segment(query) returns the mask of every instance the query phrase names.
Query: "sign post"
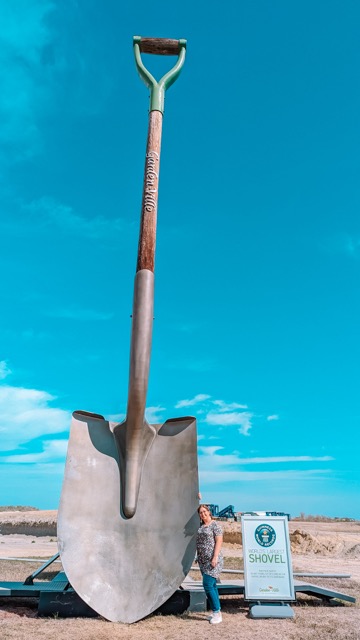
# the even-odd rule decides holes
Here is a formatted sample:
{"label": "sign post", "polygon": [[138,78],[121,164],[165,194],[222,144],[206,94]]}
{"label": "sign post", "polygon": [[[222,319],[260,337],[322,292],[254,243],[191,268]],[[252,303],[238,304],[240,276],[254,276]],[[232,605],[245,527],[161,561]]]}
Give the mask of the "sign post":
{"label": "sign post", "polygon": [[294,613],[287,603],[295,600],[295,596],[287,516],[253,516],[244,514],[241,519],[242,528],[244,566],[244,576],[245,600],[256,602],[256,606],[251,606],[250,617],[294,617]]}

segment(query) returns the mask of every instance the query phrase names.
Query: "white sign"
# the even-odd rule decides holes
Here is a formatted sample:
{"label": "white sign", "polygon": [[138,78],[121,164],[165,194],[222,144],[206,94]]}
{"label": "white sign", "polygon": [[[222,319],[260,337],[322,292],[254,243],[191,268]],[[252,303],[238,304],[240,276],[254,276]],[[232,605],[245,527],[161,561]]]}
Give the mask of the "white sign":
{"label": "white sign", "polygon": [[274,601],[295,600],[291,554],[288,527],[288,521],[286,516],[257,516],[243,515],[241,519],[242,525],[242,536],[243,544],[245,600]]}

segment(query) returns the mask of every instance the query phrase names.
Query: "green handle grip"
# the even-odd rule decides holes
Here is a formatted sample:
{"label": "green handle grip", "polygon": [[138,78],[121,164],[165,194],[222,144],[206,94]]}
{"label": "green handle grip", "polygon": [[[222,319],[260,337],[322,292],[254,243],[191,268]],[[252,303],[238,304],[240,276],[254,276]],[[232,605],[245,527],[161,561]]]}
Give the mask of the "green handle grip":
{"label": "green handle grip", "polygon": [[[135,60],[138,72],[141,78],[150,90],[150,111],[157,111],[164,112],[164,104],[165,92],[175,81],[179,75],[185,61],[186,45],[186,40],[183,39],[177,40],[142,38],[139,36],[134,36],[133,41]],[[178,55],[177,61],[173,67],[158,82],[145,67],[141,58],[141,52],[165,55]]]}

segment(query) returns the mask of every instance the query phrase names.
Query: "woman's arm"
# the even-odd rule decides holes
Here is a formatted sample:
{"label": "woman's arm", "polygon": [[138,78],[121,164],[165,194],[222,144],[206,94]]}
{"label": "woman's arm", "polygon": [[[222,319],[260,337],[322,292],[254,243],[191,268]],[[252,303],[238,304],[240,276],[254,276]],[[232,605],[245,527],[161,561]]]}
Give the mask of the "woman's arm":
{"label": "woman's arm", "polygon": [[214,567],[217,565],[218,559],[219,554],[222,546],[223,540],[223,535],[216,535],[215,538],[215,544],[213,557],[211,561],[211,566]]}

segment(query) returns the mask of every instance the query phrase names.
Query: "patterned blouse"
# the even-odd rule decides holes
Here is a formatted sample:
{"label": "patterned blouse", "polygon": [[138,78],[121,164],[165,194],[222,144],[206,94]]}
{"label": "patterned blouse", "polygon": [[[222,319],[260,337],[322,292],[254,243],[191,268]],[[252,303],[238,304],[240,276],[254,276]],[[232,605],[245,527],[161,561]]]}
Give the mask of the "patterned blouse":
{"label": "patterned blouse", "polygon": [[197,534],[197,560],[202,574],[206,574],[216,578],[218,578],[223,568],[223,556],[221,552],[219,553],[217,566],[213,567],[211,565],[211,559],[212,561],[215,545],[215,536],[222,536],[223,532],[221,526],[216,521],[212,520],[209,525],[202,524],[199,528]]}

